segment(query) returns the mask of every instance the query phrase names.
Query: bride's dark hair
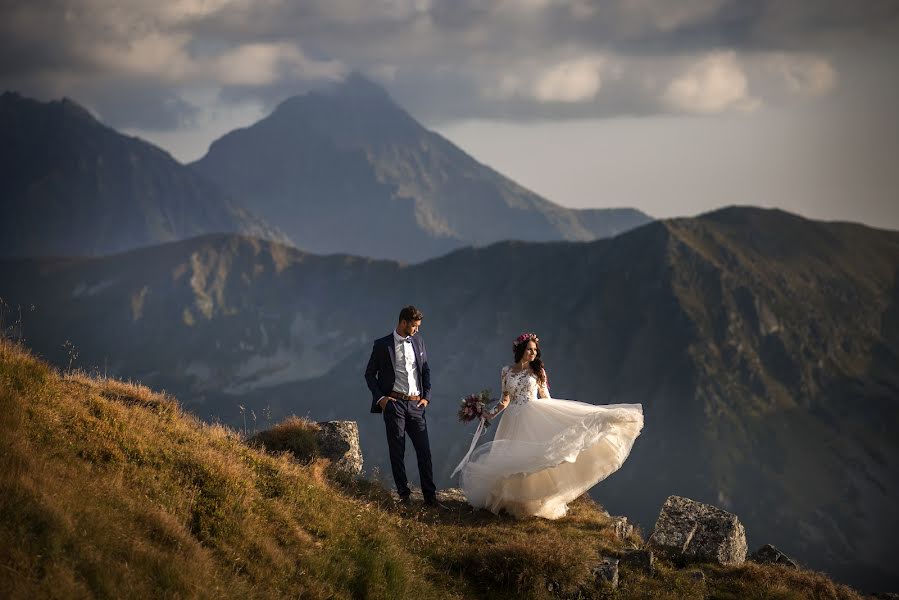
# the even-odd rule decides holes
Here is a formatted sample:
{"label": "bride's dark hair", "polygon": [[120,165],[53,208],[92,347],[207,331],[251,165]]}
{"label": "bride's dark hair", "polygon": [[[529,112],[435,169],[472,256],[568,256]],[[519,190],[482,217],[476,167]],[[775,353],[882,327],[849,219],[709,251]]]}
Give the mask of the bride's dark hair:
{"label": "bride's dark hair", "polygon": [[536,356],[534,360],[530,362],[530,366],[537,379],[540,384],[546,384],[545,371],[544,364],[541,358],[541,352],[538,339],[534,336],[517,342],[513,344],[513,354],[515,363],[518,363],[522,358],[527,347],[528,342],[533,341],[536,346]]}

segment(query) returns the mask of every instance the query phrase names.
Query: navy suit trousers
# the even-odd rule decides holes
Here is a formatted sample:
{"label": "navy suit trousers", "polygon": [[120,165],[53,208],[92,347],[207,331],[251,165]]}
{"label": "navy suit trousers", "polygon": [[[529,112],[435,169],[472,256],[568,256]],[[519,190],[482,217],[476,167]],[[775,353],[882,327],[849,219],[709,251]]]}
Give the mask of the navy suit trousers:
{"label": "navy suit trousers", "polygon": [[395,400],[390,399],[384,409],[383,414],[386,428],[392,472],[398,493],[401,497],[408,496],[410,492],[404,464],[405,446],[405,436],[408,435],[416,452],[422,491],[425,500],[432,500],[436,498],[436,487],[433,480],[432,465],[425,414],[425,408],[419,408],[416,401]]}

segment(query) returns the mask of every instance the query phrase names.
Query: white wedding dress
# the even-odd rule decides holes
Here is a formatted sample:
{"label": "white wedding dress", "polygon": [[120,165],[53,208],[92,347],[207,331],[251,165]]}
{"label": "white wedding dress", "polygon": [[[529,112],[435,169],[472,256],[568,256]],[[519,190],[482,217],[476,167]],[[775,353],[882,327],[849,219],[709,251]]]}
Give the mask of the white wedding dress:
{"label": "white wedding dress", "polygon": [[546,385],[540,385],[530,369],[517,372],[507,366],[502,369],[502,391],[510,395],[510,403],[501,414],[494,440],[477,447],[461,470],[460,485],[470,505],[497,513],[502,509],[517,517],[537,516],[556,520],[567,513],[566,505],[622,466],[643,426],[642,404],[595,405],[574,401],[550,398]]}

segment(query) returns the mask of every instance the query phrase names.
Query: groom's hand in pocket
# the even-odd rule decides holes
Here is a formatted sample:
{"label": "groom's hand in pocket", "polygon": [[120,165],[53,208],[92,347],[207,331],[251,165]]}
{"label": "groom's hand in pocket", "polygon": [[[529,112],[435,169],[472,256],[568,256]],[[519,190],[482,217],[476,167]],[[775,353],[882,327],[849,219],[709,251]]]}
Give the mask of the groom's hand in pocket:
{"label": "groom's hand in pocket", "polygon": [[417,404],[417,408],[423,408],[427,406],[429,402],[426,398],[421,398]]}
{"label": "groom's hand in pocket", "polygon": [[385,409],[387,404],[390,400],[391,399],[387,396],[382,396],[380,400],[379,399],[378,404],[383,411]]}

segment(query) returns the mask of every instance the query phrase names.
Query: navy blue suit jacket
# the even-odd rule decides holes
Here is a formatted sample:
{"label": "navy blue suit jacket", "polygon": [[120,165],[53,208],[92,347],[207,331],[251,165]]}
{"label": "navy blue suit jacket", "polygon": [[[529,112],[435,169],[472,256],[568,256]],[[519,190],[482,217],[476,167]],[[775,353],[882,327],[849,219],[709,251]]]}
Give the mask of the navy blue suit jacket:
{"label": "navy blue suit jacket", "polygon": [[[383,411],[377,403],[380,398],[389,394],[393,389],[395,381],[395,353],[393,331],[389,335],[375,340],[365,374],[366,383],[372,394],[371,413],[378,413]],[[428,364],[424,341],[419,335],[414,335],[412,339],[416,368],[423,398],[429,400],[430,388],[430,370]]]}

